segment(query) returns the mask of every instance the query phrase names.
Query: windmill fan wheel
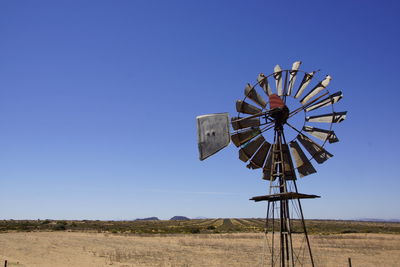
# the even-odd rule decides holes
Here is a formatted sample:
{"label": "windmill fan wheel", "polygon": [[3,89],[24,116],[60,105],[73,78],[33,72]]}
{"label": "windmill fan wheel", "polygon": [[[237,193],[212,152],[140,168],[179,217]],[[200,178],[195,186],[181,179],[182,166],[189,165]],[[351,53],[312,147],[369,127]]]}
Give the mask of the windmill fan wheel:
{"label": "windmill fan wheel", "polygon": [[[328,75],[322,80],[311,86],[317,71],[305,72],[299,69],[301,62],[297,60],[290,69],[282,70],[279,65],[275,66],[274,72],[268,75],[258,74],[257,82],[252,85],[248,83],[244,90],[244,99],[236,102],[237,117],[231,117],[231,125],[234,131],[231,135],[232,142],[239,148],[239,159],[248,163],[247,167],[251,169],[263,169],[263,179],[274,180],[273,173],[273,151],[282,151],[283,168],[286,181],[296,179],[295,169],[301,177],[317,172],[310,161],[315,160],[319,165],[334,156],[324,148],[325,144],[338,142],[338,138],[333,130],[333,125],[342,122],[346,117],[346,112],[335,112],[334,105],[344,97],[341,91],[330,93],[327,88],[332,78]],[[286,137],[290,135],[294,137],[287,142]],[[276,147],[278,142],[280,148]],[[292,160],[293,156],[295,167]],[[274,88],[269,85],[273,84]]]}

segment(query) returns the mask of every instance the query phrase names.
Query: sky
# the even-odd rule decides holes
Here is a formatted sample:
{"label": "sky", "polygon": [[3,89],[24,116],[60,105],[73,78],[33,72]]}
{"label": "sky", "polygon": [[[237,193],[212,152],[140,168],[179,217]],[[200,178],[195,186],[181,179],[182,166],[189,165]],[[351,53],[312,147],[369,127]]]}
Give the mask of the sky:
{"label": "sky", "polygon": [[400,22],[398,1],[178,1],[103,1],[19,1],[0,1],[0,219],[131,219],[155,216],[165,220],[175,215],[193,217],[265,217],[265,203],[255,203],[247,199],[268,192],[268,183],[261,179],[261,170],[248,170],[238,158],[236,148],[233,144],[205,161],[198,160],[196,116],[209,113],[228,112],[235,115],[235,101],[242,98],[246,82],[254,83],[259,73],[271,74],[276,63],[288,70],[294,61],[301,60],[304,71],[320,69],[319,76],[332,75],[330,91],[343,90],[344,98],[334,107],[339,111],[348,110],[348,120],[333,127],[341,142],[325,146],[335,156],[322,165],[314,164],[318,173],[298,180],[299,192],[321,195],[320,199],[302,201],[305,218],[334,219],[350,219],[365,218],[400,219],[399,168],[399,102],[398,71],[400,36],[398,32]]}

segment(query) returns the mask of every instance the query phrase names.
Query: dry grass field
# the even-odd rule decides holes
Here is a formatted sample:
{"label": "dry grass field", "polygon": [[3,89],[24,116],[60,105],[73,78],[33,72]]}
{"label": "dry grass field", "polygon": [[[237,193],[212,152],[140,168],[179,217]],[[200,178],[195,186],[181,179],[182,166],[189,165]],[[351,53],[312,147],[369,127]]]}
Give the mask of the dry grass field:
{"label": "dry grass field", "polygon": [[[145,234],[141,235],[58,231],[51,232],[4,232],[0,234],[0,261],[8,260],[8,266],[30,266],[34,267],[77,266],[89,267],[100,266],[118,266],[122,267],[135,266],[261,266],[263,251],[263,233],[191,234]],[[353,266],[400,266],[400,235],[391,234],[357,233],[355,234],[332,234],[326,235],[314,234],[310,236],[317,266],[347,266],[348,257],[352,258]]]}

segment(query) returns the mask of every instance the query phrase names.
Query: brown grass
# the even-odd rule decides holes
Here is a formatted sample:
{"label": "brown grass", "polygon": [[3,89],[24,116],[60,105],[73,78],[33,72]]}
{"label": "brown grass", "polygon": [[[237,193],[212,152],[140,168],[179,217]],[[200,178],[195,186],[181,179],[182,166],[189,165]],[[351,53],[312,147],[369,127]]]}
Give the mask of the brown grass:
{"label": "brown grass", "polygon": [[[43,267],[58,266],[118,266],[122,267],[135,266],[260,266],[262,262],[264,235],[259,233],[204,234],[192,235],[179,234],[175,235],[119,235],[103,233],[55,232],[10,232],[0,234],[0,267],[6,258],[11,266],[39,266]],[[384,234],[365,234],[310,235],[317,266],[347,266],[347,259],[351,256],[353,266],[399,266],[400,258],[400,235]],[[270,262],[267,257],[263,262]]]}

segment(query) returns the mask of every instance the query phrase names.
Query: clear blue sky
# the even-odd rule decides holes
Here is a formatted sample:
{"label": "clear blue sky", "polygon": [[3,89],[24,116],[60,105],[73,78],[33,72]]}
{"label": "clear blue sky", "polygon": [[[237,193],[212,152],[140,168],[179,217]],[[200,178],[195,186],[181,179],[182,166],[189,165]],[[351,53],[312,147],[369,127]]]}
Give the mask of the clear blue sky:
{"label": "clear blue sky", "polygon": [[326,147],[335,156],[324,164],[317,166],[318,174],[301,179],[298,184],[301,192],[322,195],[321,199],[303,201],[306,218],[400,218],[399,127],[399,105],[400,19],[398,13],[400,6],[396,1],[130,1],[0,1],[0,218],[11,219],[128,219],[151,216],[167,218],[175,215],[217,217],[264,217],[265,203],[252,203],[248,198],[266,193],[267,183],[261,179],[261,171],[249,171],[237,158],[237,149],[233,145],[204,162],[198,160],[195,116],[202,114],[220,112],[234,113],[234,101],[242,98],[245,83],[254,82],[259,72],[271,73],[276,63],[288,69],[295,60],[303,61],[302,69],[309,71],[320,68],[323,75],[330,74],[333,78],[330,88],[344,91],[345,98],[337,105],[338,110],[348,110],[349,118],[335,129],[341,142]]}

